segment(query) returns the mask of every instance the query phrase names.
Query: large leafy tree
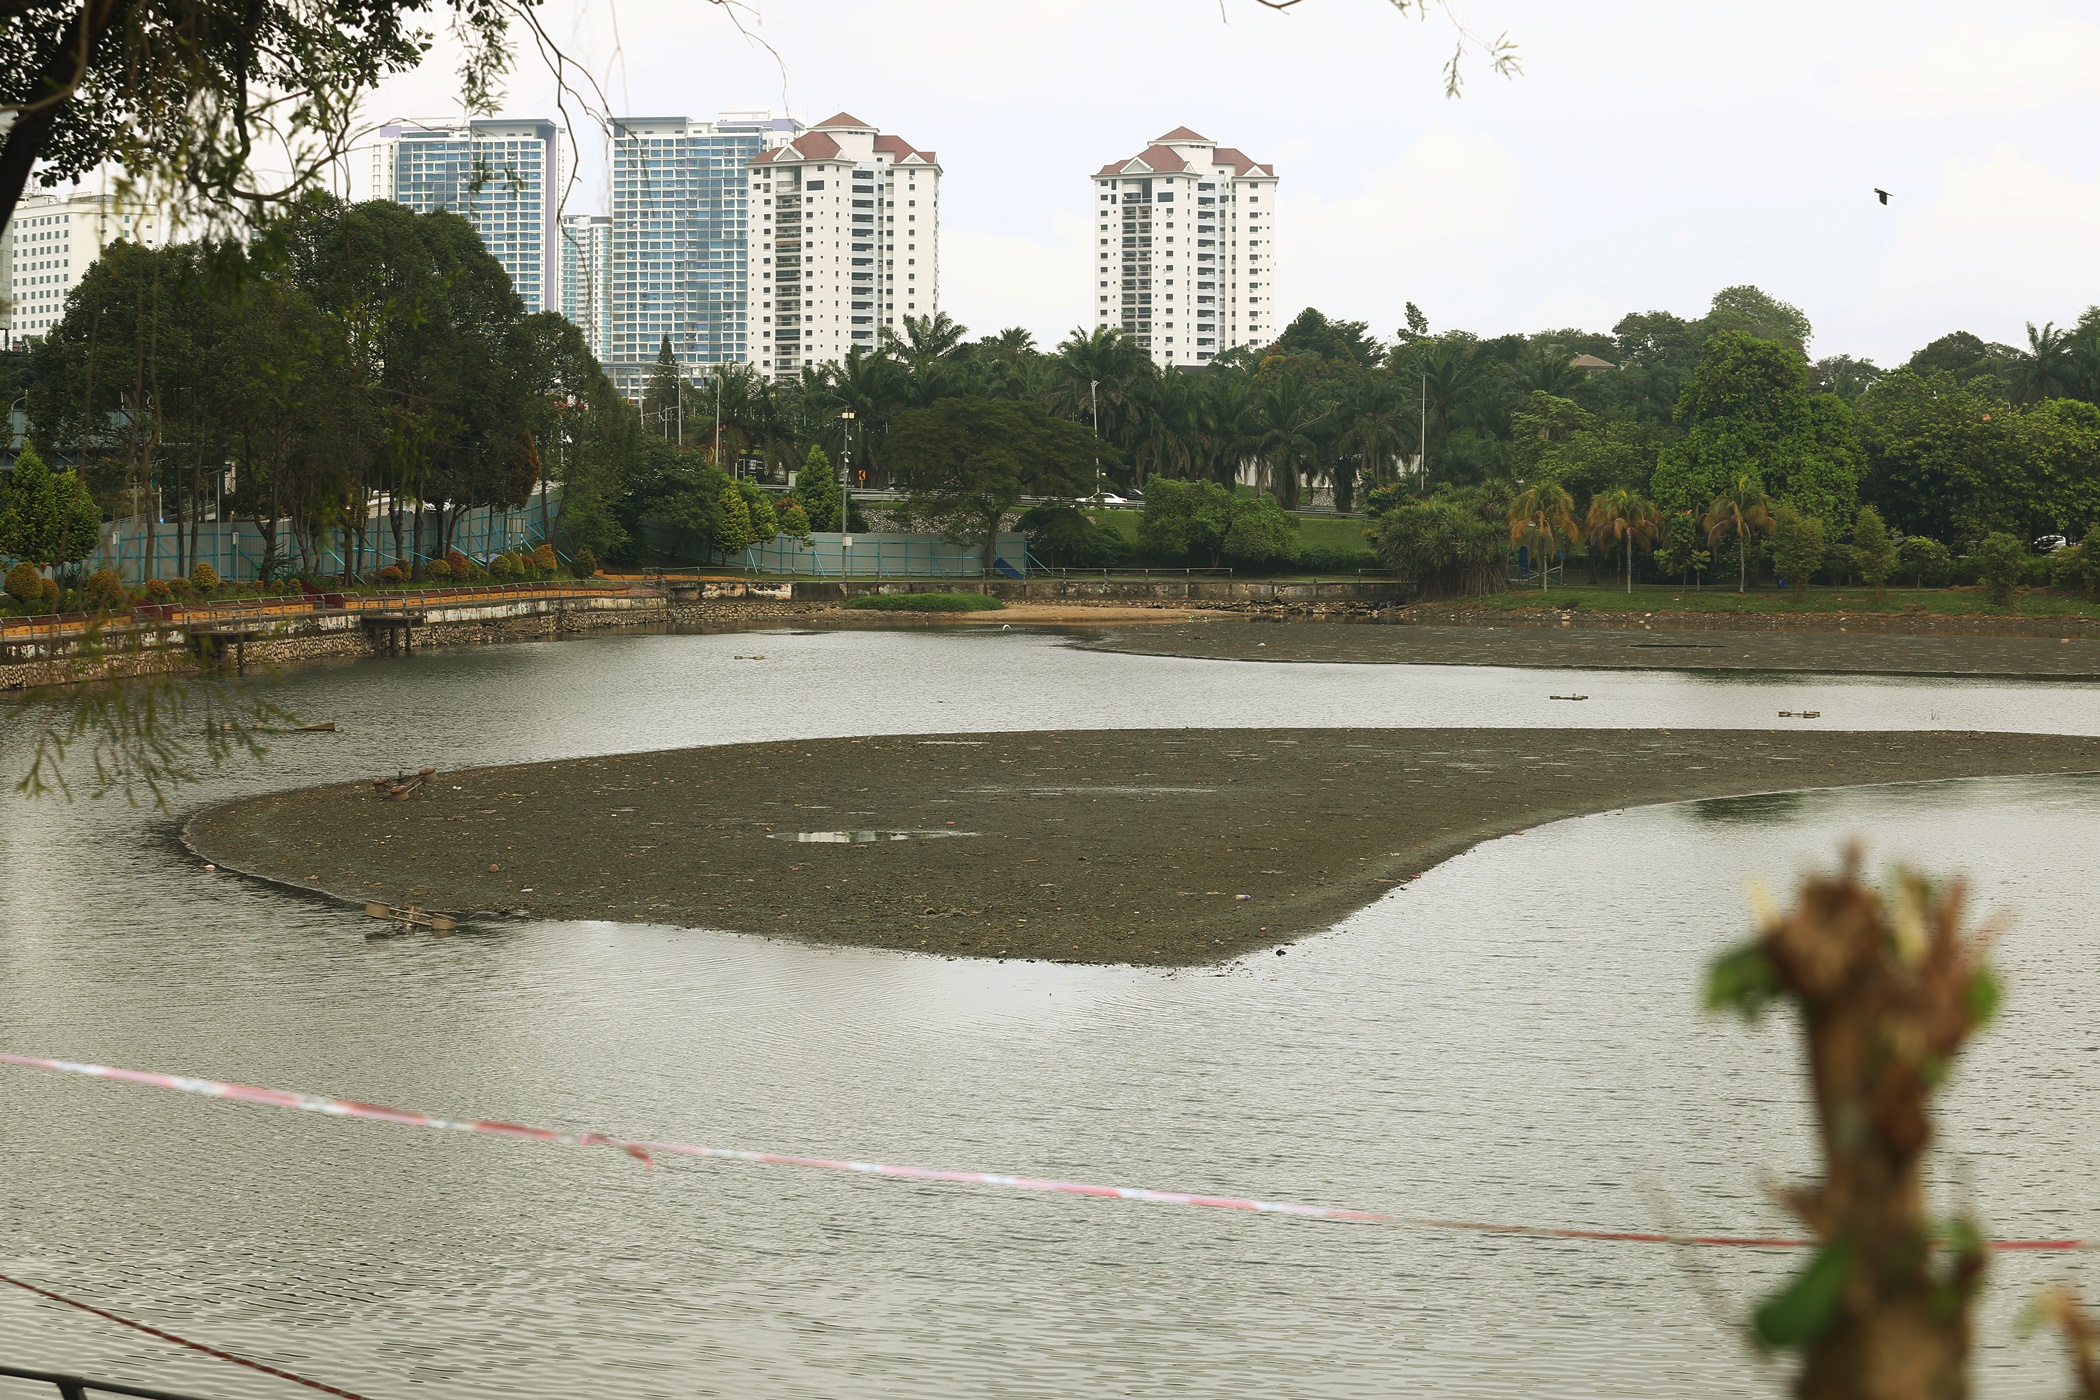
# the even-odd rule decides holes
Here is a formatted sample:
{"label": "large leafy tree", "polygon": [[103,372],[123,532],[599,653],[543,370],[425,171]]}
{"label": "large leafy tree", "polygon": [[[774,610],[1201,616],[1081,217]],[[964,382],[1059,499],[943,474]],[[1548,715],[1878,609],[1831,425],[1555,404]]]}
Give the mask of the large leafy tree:
{"label": "large leafy tree", "polygon": [[1696,508],[1710,502],[1741,475],[1765,492],[1819,519],[1849,521],[1856,508],[1862,454],[1850,425],[1850,407],[1832,395],[1809,395],[1804,357],[1790,346],[1737,331],[1721,331],[1705,341],[1696,370],[1674,414],[1685,435],[1661,452],[1650,494],[1665,511]]}
{"label": "large leafy tree", "polygon": [[[264,216],[275,199],[309,188],[346,147],[359,99],[380,79],[418,65],[430,42],[418,23],[432,0],[9,0],[0,34],[0,96],[18,113],[0,145],[0,223],[11,215],[34,171],[47,185],[69,181],[106,164],[118,167],[161,196],[252,220]],[[520,17],[530,24],[532,0],[449,0],[453,31],[466,39],[462,94],[471,110],[489,110],[507,62],[506,32]]]}
{"label": "large leafy tree", "polygon": [[1091,487],[1096,442],[1088,430],[1033,405],[963,397],[899,414],[892,423],[886,451],[893,472],[910,491],[909,510],[956,543],[982,543],[985,574],[993,571],[999,528],[1024,496],[1075,496]]}

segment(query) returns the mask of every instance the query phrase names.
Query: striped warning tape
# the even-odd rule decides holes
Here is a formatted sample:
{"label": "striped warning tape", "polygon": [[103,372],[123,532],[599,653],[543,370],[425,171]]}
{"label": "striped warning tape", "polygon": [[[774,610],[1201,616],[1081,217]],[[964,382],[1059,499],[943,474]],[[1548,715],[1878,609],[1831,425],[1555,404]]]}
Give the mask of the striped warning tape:
{"label": "striped warning tape", "polygon": [[[567,1132],[490,1120],[456,1120],[354,1101],[206,1079],[2,1053],[0,1064],[92,1077],[328,1115],[562,1144],[612,1147],[648,1164],[657,1156],[683,1156],[840,1171],[922,1181],[986,1186],[1152,1203],[1236,1210],[1353,1223],[1399,1224],[1418,1228],[1589,1241],[1800,1249],[1815,1242],[1793,1237],[1593,1230],[1410,1217],[1332,1207],[1072,1182],[995,1173],[948,1170],[622,1138],[594,1131]],[[2096,1242],[2076,1239],[1990,1240],[1989,1247],[2003,1251],[2072,1251],[2086,1248]]]}

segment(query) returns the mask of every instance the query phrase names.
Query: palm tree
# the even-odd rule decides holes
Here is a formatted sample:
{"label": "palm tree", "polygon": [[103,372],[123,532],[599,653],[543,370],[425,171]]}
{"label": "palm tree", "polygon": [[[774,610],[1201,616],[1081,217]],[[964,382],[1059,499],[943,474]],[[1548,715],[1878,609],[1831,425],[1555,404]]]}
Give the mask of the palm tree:
{"label": "palm tree", "polygon": [[1328,417],[1331,406],[1314,398],[1306,387],[1302,368],[1290,363],[1269,385],[1257,404],[1258,448],[1268,475],[1270,488],[1285,509],[1297,508],[1302,471],[1318,458],[1321,445],[1316,429]]}
{"label": "palm tree", "polygon": [[1341,409],[1342,421],[1346,425],[1336,444],[1342,451],[1354,453],[1362,458],[1365,473],[1374,485],[1387,485],[1386,463],[1399,454],[1412,439],[1411,426],[1406,420],[1410,405],[1393,375],[1375,369],[1362,376]]}
{"label": "palm tree", "polygon": [[1749,474],[1738,474],[1724,491],[1713,500],[1702,522],[1710,549],[1718,548],[1720,542],[1733,535],[1738,544],[1739,562],[1739,594],[1746,591],[1748,541],[1751,535],[1760,532],[1770,535],[1776,527],[1768,498]]}
{"label": "palm tree", "polygon": [[1588,537],[1594,546],[1609,549],[1623,542],[1625,553],[1625,592],[1631,592],[1631,558],[1636,543],[1651,548],[1661,528],[1662,516],[1655,505],[1632,490],[1621,487],[1593,494],[1587,514]]}
{"label": "palm tree", "polygon": [[1052,368],[1052,379],[1045,406],[1050,412],[1092,425],[1097,404],[1102,437],[1115,444],[1124,442],[1123,429],[1140,384],[1158,374],[1149,355],[1118,327],[1096,327],[1090,330],[1076,328],[1059,347]]}
{"label": "palm tree", "polygon": [[1542,592],[1547,590],[1552,557],[1559,543],[1574,535],[1573,499],[1566,490],[1553,483],[1544,483],[1527,488],[1513,500],[1509,514],[1511,544],[1531,544],[1539,564]]}
{"label": "palm tree", "polygon": [[1583,372],[1574,368],[1571,355],[1562,346],[1541,344],[1528,347],[1510,368],[1509,373],[1513,383],[1520,392],[1541,392],[1565,399],[1584,378]]}
{"label": "palm tree", "polygon": [[2077,379],[2077,366],[2074,360],[2072,332],[2055,329],[2053,322],[2047,322],[2038,330],[2030,321],[2026,326],[2029,345],[2026,351],[2016,352],[2012,364],[2014,398],[2026,402],[2034,402],[2070,392]]}

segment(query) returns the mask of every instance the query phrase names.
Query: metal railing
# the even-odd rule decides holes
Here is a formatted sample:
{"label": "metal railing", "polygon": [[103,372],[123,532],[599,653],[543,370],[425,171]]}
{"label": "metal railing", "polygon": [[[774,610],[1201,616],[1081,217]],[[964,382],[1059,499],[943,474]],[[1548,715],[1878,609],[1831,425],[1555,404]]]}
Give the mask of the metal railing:
{"label": "metal railing", "polygon": [[137,1397],[147,1400],[202,1400],[202,1398],[181,1393],[74,1375],[21,1368],[0,1364],[0,1376],[45,1383],[55,1386],[62,1400],[84,1400],[91,1394],[108,1394]]}

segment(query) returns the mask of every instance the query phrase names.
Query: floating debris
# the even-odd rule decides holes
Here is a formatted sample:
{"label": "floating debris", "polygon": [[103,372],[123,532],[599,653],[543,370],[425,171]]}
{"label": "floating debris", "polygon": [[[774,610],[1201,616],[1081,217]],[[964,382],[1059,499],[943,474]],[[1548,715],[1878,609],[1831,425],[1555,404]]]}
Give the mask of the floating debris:
{"label": "floating debris", "polygon": [[1817,710],[1805,710],[1800,712],[1784,711],[1777,712],[1779,717],[1788,718],[1815,719],[1820,717],[1821,712]]}
{"label": "floating debris", "polygon": [[1587,701],[1590,697],[1585,694],[1577,694],[1561,695],[1549,695],[1549,700],[1562,701]]}
{"label": "floating debris", "polygon": [[457,930],[457,921],[452,916],[423,910],[416,906],[396,907],[379,902],[366,902],[364,912],[369,917],[388,921],[388,928],[367,933],[367,938],[383,938],[409,935],[418,929],[426,929],[434,936],[449,936]]}

